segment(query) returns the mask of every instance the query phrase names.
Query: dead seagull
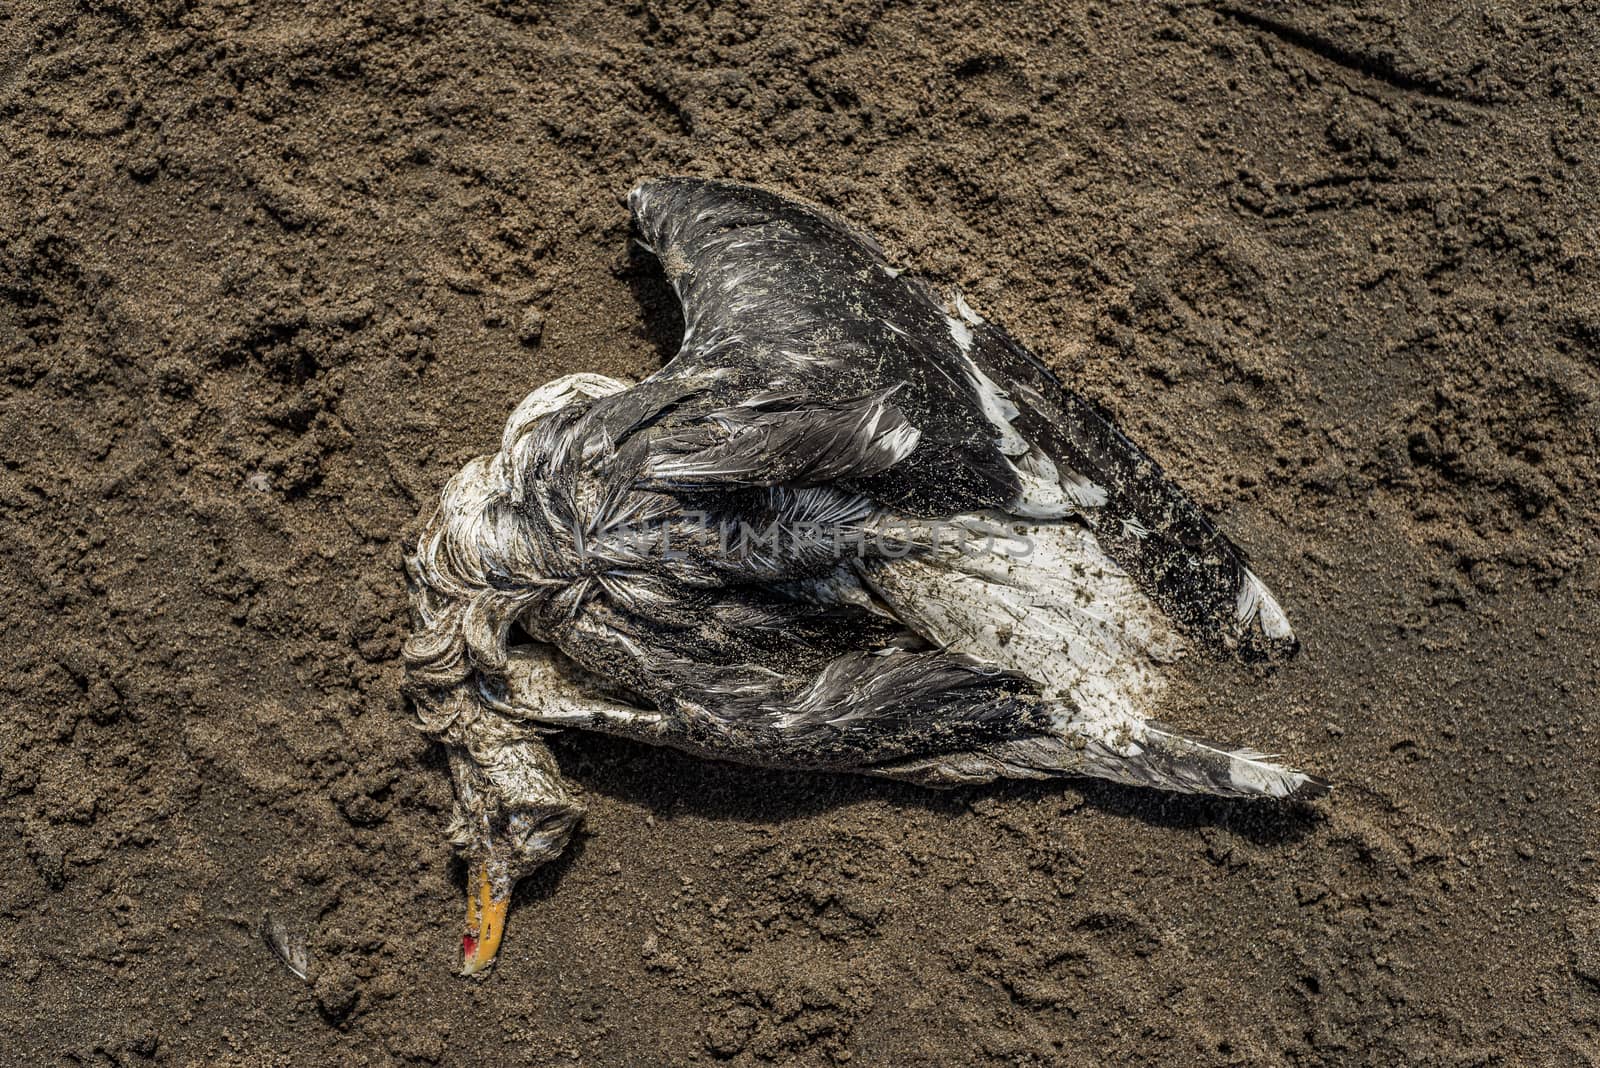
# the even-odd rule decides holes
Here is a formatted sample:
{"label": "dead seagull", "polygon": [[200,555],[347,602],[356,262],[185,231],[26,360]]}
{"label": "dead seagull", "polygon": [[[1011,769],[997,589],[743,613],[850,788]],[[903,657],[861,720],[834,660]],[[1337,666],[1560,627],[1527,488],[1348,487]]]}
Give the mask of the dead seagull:
{"label": "dead seagull", "polygon": [[723,760],[775,768],[851,771],[933,786],[1082,774],[1183,792],[1283,799],[1320,796],[1328,787],[1255,751],[1210,743],[1155,721],[1170,666],[1195,645],[1253,662],[1282,660],[1298,648],[1283,610],[1231,541],[1100,410],[1064,387],[1040,361],[967,305],[888,264],[882,249],[831,213],[759,187],[672,177],[640,184],[628,197],[639,243],[656,256],[683,307],[682,348],[660,371],[634,385],[594,374],[572,374],[535,390],[511,414],[498,453],[471,461],[449,482],[408,563],[417,625],[403,652],[420,725],[446,745],[457,800],[450,838],[470,865],[463,972],[480,972],[495,959],[516,880],[560,853],[584,810],[544,744],[549,731],[595,729]]}

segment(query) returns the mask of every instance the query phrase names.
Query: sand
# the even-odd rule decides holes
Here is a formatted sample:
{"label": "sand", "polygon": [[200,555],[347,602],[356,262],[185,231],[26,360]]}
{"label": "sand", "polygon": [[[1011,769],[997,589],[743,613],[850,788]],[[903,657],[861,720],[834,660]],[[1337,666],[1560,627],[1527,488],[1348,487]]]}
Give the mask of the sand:
{"label": "sand", "polygon": [[[0,1057],[4,1065],[770,1064],[1557,1065],[1600,1060],[1600,885],[1596,871],[1600,293],[1596,281],[1600,15],[1576,4],[706,4],[429,0],[334,3],[20,0],[0,10]],[[1198,801],[1080,781],[934,792],[838,777],[750,772],[588,735],[557,743],[591,813],[568,857],[523,885],[498,969],[484,982],[455,977],[463,876],[443,837],[451,786],[400,696],[404,541],[451,471],[491,446],[516,399],[559,372],[647,373],[676,343],[671,298],[649,263],[630,256],[623,194],[640,178],[678,172],[756,180],[829,205],[880,238],[897,261],[963,291],[1107,409],[1248,548],[1305,639],[1301,658],[1268,678],[1213,664],[1185,696],[1183,726],[1265,747],[1336,782],[1334,796],[1304,810]],[[306,939],[315,983],[296,981],[257,939],[266,909]]]}

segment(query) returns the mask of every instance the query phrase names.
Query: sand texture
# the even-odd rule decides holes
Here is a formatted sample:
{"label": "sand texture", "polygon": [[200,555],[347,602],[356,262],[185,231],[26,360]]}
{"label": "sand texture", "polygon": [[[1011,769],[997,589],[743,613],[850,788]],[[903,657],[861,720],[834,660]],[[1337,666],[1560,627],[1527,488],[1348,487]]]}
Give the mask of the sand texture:
{"label": "sand texture", "polygon": [[[0,6],[0,1058],[11,1065],[1561,1065],[1600,1061],[1600,883],[1596,836],[1600,626],[1600,13],[1574,3],[591,3],[526,0],[20,0]],[[752,772],[589,735],[556,743],[591,812],[569,855],[522,886],[499,965],[487,982],[455,977],[463,878],[443,836],[451,795],[443,758],[409,724],[398,654],[406,629],[403,546],[449,473],[492,446],[517,399],[560,372],[648,373],[676,345],[673,301],[652,264],[629,254],[625,193],[637,179],[676,172],[752,179],[825,204],[879,237],[895,260],[963,291],[1107,410],[1243,543],[1293,619],[1306,651],[1271,677],[1208,666],[1186,695],[1182,726],[1269,749],[1337,784],[1333,797],[1301,810],[1198,801],[1080,781],[931,793],[862,779]],[[306,940],[313,983],[289,975],[255,933],[265,909]]]}

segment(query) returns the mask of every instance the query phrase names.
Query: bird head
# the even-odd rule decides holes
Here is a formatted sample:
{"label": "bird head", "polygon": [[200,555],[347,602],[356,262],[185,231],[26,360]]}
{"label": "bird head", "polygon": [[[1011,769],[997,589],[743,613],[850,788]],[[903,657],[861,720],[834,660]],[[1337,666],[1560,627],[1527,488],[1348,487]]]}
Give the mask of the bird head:
{"label": "bird head", "polygon": [[469,868],[467,922],[462,948],[464,974],[484,970],[496,956],[513,887],[523,875],[560,853],[584,810],[565,788],[548,749],[528,742],[532,728],[486,709],[482,688],[503,676],[512,624],[522,621],[536,637],[535,622],[570,594],[573,582],[549,526],[529,514],[530,492],[553,448],[548,421],[573,404],[618,392],[625,384],[603,376],[579,373],[555,380],[530,394],[511,415],[498,453],[473,459],[450,481],[408,561],[414,630],[403,649],[408,691],[422,729],[446,743],[456,795],[450,838]]}
{"label": "bird head", "polygon": [[567,789],[550,752],[543,744],[530,744],[525,729],[503,718],[483,715],[480,709],[467,712],[447,733],[446,746],[457,798],[448,837],[467,864],[467,912],[461,947],[462,974],[471,975],[487,969],[497,957],[512,894],[519,880],[561,853],[585,809]]}

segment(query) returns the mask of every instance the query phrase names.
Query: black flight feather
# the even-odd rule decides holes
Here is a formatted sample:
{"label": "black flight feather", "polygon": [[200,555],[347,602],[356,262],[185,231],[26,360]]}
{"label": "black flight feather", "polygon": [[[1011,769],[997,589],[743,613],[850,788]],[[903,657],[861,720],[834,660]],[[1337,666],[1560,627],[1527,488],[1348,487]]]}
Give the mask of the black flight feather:
{"label": "black flight feather", "polygon": [[[1089,480],[1104,496],[1081,511],[1108,553],[1185,629],[1205,642],[1250,660],[1291,656],[1298,645],[1261,584],[1250,575],[1242,553],[1162,470],[1089,402],[1064,386],[1046,366],[1001,330],[977,319],[951,316],[927,284],[888,265],[878,244],[849,230],[831,213],[758,188],[730,182],[674,178],[643,183],[629,197],[640,240],[658,256],[683,305],[686,329],[681,350],[651,381],[705,382],[708,393],[728,407],[775,388],[817,400],[894,394],[894,406],[920,437],[907,457],[883,470],[871,463],[840,476],[839,484],[912,515],[946,516],[1014,505],[1022,492],[1014,444],[997,435],[993,399],[985,397],[984,377],[1010,403],[1010,425],[1025,447],[1039,449],[1066,479]],[[742,462],[759,466],[753,452]]]}

